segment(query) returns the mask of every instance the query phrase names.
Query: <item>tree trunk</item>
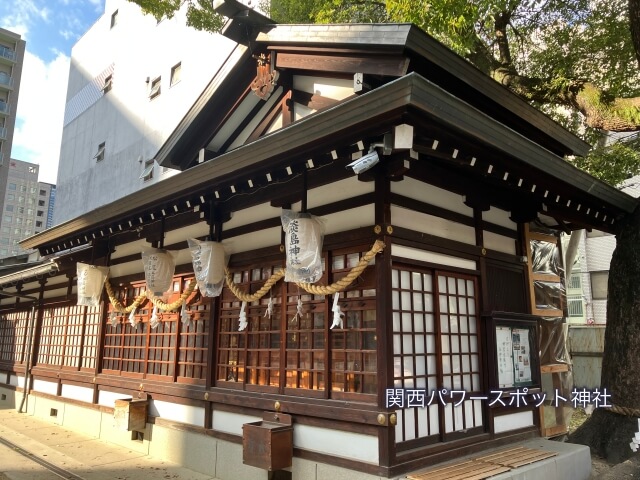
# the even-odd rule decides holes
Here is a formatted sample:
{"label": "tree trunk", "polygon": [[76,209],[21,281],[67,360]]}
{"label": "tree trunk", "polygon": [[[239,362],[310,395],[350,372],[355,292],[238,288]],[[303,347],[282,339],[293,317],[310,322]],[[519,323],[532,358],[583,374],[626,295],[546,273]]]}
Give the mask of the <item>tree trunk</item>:
{"label": "tree trunk", "polygon": [[613,254],[609,272],[608,289],[607,320],[601,382],[601,391],[604,387],[611,396],[608,402],[617,407],[634,411],[632,417],[611,412],[606,408],[600,408],[569,438],[570,442],[584,444],[590,446],[593,452],[605,458],[612,463],[618,463],[630,457],[633,453],[629,445],[634,435],[638,430],[638,417],[640,417],[640,382],[637,377],[640,370],[640,208],[637,207],[634,213],[621,225],[616,238],[616,248]]}

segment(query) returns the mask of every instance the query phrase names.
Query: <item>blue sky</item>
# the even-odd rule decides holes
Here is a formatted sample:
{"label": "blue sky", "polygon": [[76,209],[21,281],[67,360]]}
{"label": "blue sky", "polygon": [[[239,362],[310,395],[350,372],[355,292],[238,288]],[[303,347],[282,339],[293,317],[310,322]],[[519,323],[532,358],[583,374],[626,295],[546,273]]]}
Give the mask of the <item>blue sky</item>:
{"label": "blue sky", "polygon": [[40,164],[39,181],[55,183],[56,179],[71,49],[75,43],[104,12],[104,0],[1,0],[0,5],[0,27],[19,34],[26,43],[26,50],[19,96],[16,126],[13,139],[12,158]]}

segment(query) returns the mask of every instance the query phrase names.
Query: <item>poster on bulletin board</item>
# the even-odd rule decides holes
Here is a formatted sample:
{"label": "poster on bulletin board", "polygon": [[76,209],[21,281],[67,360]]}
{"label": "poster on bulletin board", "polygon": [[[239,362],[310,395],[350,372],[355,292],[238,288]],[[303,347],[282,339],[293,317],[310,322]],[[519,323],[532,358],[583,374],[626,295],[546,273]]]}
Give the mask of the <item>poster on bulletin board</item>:
{"label": "poster on bulletin board", "polygon": [[499,388],[507,388],[525,386],[533,384],[532,365],[532,360],[531,329],[526,327],[514,326],[496,325],[496,346],[498,377]]}

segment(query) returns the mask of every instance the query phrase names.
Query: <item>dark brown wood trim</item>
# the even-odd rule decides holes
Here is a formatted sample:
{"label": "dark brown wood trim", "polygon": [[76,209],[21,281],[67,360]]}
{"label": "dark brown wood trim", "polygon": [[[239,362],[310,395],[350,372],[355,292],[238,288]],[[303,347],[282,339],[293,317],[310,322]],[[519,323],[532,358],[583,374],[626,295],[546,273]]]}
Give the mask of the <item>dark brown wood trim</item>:
{"label": "dark brown wood trim", "polygon": [[410,59],[398,55],[382,57],[362,54],[357,56],[347,54],[330,56],[321,54],[323,52],[304,53],[278,52],[276,62],[276,68],[319,71],[354,73],[367,73],[379,75],[399,77],[406,74]]}

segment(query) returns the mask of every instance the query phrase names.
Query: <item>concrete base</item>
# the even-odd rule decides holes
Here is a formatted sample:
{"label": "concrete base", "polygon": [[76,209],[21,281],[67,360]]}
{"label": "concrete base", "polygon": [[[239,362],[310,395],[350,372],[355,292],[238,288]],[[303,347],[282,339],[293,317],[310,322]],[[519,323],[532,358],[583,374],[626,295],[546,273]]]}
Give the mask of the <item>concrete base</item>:
{"label": "concrete base", "polygon": [[[556,456],[535,462],[492,477],[488,480],[589,480],[591,473],[591,460],[589,448],[585,446],[548,440],[543,438],[538,438],[514,444],[509,447],[522,447],[551,452],[557,452]],[[504,450],[504,447],[477,453],[443,465],[460,463],[466,460],[490,454],[494,451]]]}
{"label": "concrete base", "polygon": [[[18,422],[13,426],[16,431],[26,432],[46,445],[57,441],[56,429],[63,428],[81,445],[88,447],[79,459],[83,464],[90,463],[84,455],[88,454],[93,458],[106,456],[96,454],[96,446],[102,441],[122,450],[122,457],[126,459],[155,458],[184,467],[205,477],[223,480],[268,480],[268,474],[266,470],[244,465],[242,459],[242,445],[196,433],[160,425],[147,424],[144,431],[137,434],[116,428],[112,414],[98,410],[70,404],[60,400],[30,395],[26,404],[26,414],[7,415],[5,427],[11,428],[11,422]],[[557,452],[557,456],[527,465],[493,477],[492,480],[588,480],[591,470],[589,447],[540,439],[534,439],[516,445],[543,450]],[[291,471],[291,480],[387,480],[381,477],[358,472],[328,464],[298,458],[294,458],[292,467],[285,470]],[[13,390],[0,387],[0,394],[5,396],[0,403],[0,417],[3,409],[15,411],[20,400]],[[29,420],[39,423],[26,426],[19,423]]]}

